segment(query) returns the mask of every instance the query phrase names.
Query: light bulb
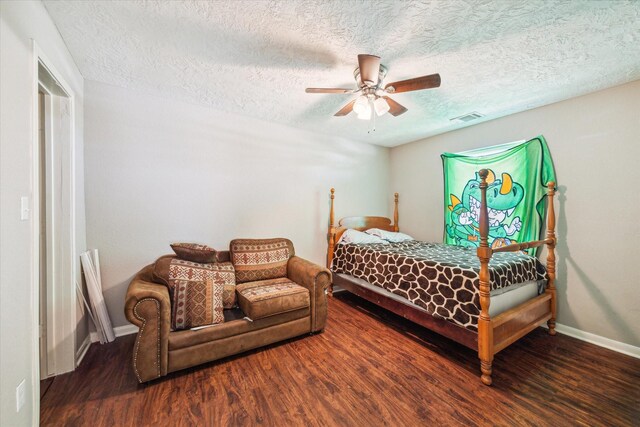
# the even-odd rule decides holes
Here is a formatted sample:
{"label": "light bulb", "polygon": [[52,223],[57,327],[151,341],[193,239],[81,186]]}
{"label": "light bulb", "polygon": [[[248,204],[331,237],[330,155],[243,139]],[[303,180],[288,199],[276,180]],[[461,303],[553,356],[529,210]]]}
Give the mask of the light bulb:
{"label": "light bulb", "polygon": [[362,95],[357,99],[353,106],[353,111],[357,114],[359,115],[365,113],[369,108],[368,98],[364,95]]}
{"label": "light bulb", "polygon": [[365,120],[370,120],[372,116],[372,110],[369,104],[367,103],[363,110],[360,111],[362,112],[358,112],[357,115],[358,119]]}
{"label": "light bulb", "polygon": [[379,97],[373,102],[375,111],[378,116],[382,116],[390,110],[390,106],[389,105],[385,99],[381,97]]}

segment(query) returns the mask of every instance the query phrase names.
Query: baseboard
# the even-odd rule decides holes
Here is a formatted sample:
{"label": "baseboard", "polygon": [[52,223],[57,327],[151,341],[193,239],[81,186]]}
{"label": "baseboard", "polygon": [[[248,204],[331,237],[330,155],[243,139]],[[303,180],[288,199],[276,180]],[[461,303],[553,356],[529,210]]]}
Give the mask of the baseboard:
{"label": "baseboard", "polygon": [[[635,346],[617,341],[591,333],[587,332],[565,325],[557,323],[556,328],[557,332],[587,342],[636,358],[640,358],[640,347]],[[138,332],[138,327],[132,324],[128,324],[114,328],[115,337],[119,337],[136,333]],[[87,343],[88,337],[77,352],[81,355],[76,357],[77,361],[76,366],[78,366],[82,358],[88,349],[89,345]],[[100,342],[96,332],[91,332],[90,337],[90,342]],[[343,292],[345,289],[337,289],[333,292]]]}
{"label": "baseboard", "polygon": [[640,358],[640,347],[635,346],[617,341],[565,325],[561,324],[556,324],[556,331],[559,333],[602,347],[637,358]]}
{"label": "baseboard", "polygon": [[[114,328],[114,333],[116,337],[119,337],[137,333],[138,331],[138,327],[132,324],[120,326]],[[91,332],[90,336],[91,338],[91,342],[99,342],[99,340],[97,332]]]}
{"label": "baseboard", "polygon": [[76,359],[75,367],[77,368],[79,366],[87,352],[90,347],[91,343],[92,343],[90,334],[85,337],[85,338],[78,350],[77,350],[75,359]]}

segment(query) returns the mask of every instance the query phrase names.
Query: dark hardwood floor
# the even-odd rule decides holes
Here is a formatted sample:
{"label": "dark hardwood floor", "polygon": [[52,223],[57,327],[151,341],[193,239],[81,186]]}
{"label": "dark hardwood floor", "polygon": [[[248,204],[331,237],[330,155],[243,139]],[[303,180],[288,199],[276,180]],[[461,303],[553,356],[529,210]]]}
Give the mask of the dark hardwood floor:
{"label": "dark hardwood floor", "polygon": [[173,374],[145,385],[138,384],[132,371],[130,359],[134,336],[123,337],[108,345],[93,344],[81,365],[75,372],[57,377],[41,401],[41,425],[97,426],[180,425],[216,426],[239,425],[295,426],[300,425],[354,426],[477,425],[593,426],[640,425],[640,361],[560,334],[551,338],[540,328],[497,355],[494,364],[494,386],[488,387],[480,384],[478,359],[474,352],[351,295],[343,294],[330,300],[328,324],[324,333],[292,340]]}
{"label": "dark hardwood floor", "polygon": [[56,377],[51,377],[40,381],[40,398],[41,400],[52,384],[55,378]]}

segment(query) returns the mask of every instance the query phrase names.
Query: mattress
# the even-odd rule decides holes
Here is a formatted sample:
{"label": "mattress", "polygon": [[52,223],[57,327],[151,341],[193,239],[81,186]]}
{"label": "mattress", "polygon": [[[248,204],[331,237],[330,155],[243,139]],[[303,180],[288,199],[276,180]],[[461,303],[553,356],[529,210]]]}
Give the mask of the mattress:
{"label": "mattress", "polygon": [[[372,286],[383,289],[420,307],[435,317],[442,318],[476,332],[480,309],[479,300],[479,275],[480,265],[475,248],[469,248],[415,241],[401,243],[356,245],[350,244],[336,246],[331,270],[338,274],[345,274],[364,281]],[[491,301],[490,309],[495,315],[538,294],[540,283],[546,282],[546,271],[537,258],[519,253],[494,253],[489,265],[492,296],[509,295],[503,298],[507,303]],[[509,299],[519,302],[513,304]]]}
{"label": "mattress", "polygon": [[[531,281],[514,285],[491,292],[491,300],[489,312],[490,317],[494,317],[531,299],[539,295],[544,291],[545,281]],[[361,279],[346,274],[338,273],[336,274],[342,278],[354,282],[363,287],[402,303],[411,306],[416,309],[429,313],[426,309],[412,303],[408,300],[396,294],[390,292],[378,286],[375,286]],[[334,289],[334,293],[339,292],[339,289]]]}

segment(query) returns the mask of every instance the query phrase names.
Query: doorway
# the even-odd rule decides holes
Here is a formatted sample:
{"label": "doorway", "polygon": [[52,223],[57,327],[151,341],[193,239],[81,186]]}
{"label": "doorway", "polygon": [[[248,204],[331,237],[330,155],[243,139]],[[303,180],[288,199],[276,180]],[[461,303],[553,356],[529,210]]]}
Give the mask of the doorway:
{"label": "doorway", "polygon": [[[40,299],[39,316],[39,341],[41,393],[46,387],[47,379],[51,378],[56,368],[49,366],[49,359],[48,354],[50,350],[47,341],[47,312],[47,306],[50,299],[47,290],[47,280],[49,275],[47,254],[51,252],[47,247],[47,242],[52,240],[47,238],[47,229],[51,230],[50,217],[47,213],[47,207],[51,205],[47,201],[47,171],[51,169],[51,164],[47,165],[49,159],[47,145],[46,122],[50,120],[45,109],[47,101],[44,88],[39,85],[38,98],[39,162],[39,172],[40,176],[39,189],[39,251],[40,260],[39,269],[39,293]],[[51,358],[52,363],[55,358]]]}
{"label": "doorway", "polygon": [[36,355],[39,374],[36,382],[41,381],[41,392],[46,391],[52,378],[59,374],[75,370],[75,352],[76,304],[75,283],[76,279],[75,240],[74,136],[73,94],[42,57],[38,55],[36,67],[37,77],[37,99],[34,111],[34,148],[33,201],[34,269],[36,306],[34,323],[38,350]]}

